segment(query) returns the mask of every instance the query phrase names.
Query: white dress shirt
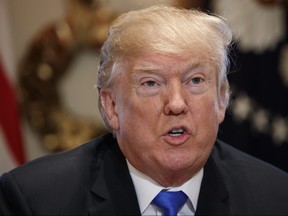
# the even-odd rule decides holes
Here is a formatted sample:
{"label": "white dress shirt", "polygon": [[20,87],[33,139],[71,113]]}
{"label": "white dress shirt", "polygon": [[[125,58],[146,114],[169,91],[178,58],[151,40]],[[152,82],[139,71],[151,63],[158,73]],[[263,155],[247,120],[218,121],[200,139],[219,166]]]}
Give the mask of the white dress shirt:
{"label": "white dress shirt", "polygon": [[158,193],[164,189],[170,191],[178,191],[182,190],[189,198],[184,205],[179,211],[178,215],[194,215],[197,207],[198,198],[201,184],[203,176],[203,168],[189,180],[179,187],[173,188],[165,188],[159,184],[149,177],[145,175],[139,171],[130,164],[128,160],[127,161],[128,167],[133,181],[137,196],[140,209],[142,215],[162,215],[160,209],[154,205],[151,204],[152,201]]}

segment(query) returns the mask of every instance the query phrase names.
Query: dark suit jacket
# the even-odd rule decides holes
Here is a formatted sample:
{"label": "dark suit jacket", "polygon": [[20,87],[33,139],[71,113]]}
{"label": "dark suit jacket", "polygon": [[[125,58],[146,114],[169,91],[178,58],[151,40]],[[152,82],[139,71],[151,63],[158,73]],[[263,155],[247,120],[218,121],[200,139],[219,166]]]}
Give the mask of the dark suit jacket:
{"label": "dark suit jacket", "polygon": [[[0,213],[4,215],[14,214],[21,215],[140,215],[137,198],[125,159],[112,135],[109,134],[67,152],[56,154],[35,160],[21,167],[15,169],[3,175],[0,180]],[[201,187],[196,215],[273,215],[288,214],[288,175],[273,167],[257,160],[217,140],[213,151],[204,169],[204,175]]]}

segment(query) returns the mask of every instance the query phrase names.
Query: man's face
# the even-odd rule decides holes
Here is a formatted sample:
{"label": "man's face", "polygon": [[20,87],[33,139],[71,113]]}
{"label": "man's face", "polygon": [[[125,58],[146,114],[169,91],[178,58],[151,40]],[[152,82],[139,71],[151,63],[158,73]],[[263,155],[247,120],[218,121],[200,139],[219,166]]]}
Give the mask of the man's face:
{"label": "man's face", "polygon": [[101,94],[102,102],[108,115],[108,120],[116,135],[120,148],[128,160],[134,167],[163,185],[176,185],[191,177],[203,167],[210,153],[216,138],[219,124],[223,121],[226,106],[221,105],[220,100],[224,95],[218,95],[216,69],[209,62],[199,58],[194,58],[192,54],[188,54],[180,56],[171,56],[154,53],[146,53],[135,57],[121,73],[114,79],[114,85],[111,90]]}

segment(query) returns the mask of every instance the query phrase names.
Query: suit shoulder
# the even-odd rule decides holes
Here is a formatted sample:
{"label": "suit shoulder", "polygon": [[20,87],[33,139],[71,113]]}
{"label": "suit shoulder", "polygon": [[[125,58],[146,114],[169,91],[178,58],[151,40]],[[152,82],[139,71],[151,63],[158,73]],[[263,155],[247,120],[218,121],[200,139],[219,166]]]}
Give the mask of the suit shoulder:
{"label": "suit shoulder", "polygon": [[259,179],[263,179],[260,183],[267,183],[268,186],[272,182],[277,182],[281,185],[286,185],[288,191],[288,173],[287,173],[272,165],[259,159],[241,151],[219,140],[218,139],[213,150],[212,156],[216,162],[221,168],[227,172],[230,172],[230,176],[234,174],[240,178],[247,178],[252,182],[254,179],[255,183],[259,183]]}
{"label": "suit shoulder", "polygon": [[263,161],[258,159],[220,141],[217,141],[215,145],[210,159],[214,164],[216,168],[220,173],[222,178],[221,178],[229,192],[230,202],[233,203],[233,210],[235,214],[242,215],[287,215],[288,211],[287,205],[288,195],[288,174],[285,172]]}
{"label": "suit shoulder", "polygon": [[[99,171],[98,171],[105,153],[116,144],[112,135],[105,135],[66,152],[51,155],[40,158],[27,163],[9,172],[2,175],[0,179],[0,211],[9,212],[13,212],[17,215],[31,215],[33,211],[40,215],[46,214],[53,215],[62,215],[67,211],[73,211],[75,215],[79,211],[85,211],[86,207],[84,204],[92,205],[91,197],[89,193]],[[63,214],[59,213],[63,210]]]}
{"label": "suit shoulder", "polygon": [[69,178],[74,177],[81,172],[81,174],[89,173],[89,169],[93,166],[97,166],[97,165],[101,159],[101,155],[106,151],[104,150],[108,148],[114,143],[111,135],[105,135],[100,137],[83,144],[73,149],[63,152],[53,154],[36,159],[14,169],[9,172],[10,175],[14,176],[15,180],[21,179],[21,184],[25,184],[25,180],[28,186],[33,178],[38,182],[41,181],[41,182],[54,181],[55,176],[69,180]]}

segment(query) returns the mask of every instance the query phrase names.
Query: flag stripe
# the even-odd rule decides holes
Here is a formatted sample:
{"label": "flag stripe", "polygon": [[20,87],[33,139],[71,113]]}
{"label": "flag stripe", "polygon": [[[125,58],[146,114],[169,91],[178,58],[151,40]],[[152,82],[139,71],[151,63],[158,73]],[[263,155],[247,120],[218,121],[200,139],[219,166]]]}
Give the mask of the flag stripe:
{"label": "flag stripe", "polygon": [[1,60],[0,58],[0,96],[1,100],[0,111],[0,125],[4,134],[4,138],[13,156],[15,161],[19,164],[25,163],[25,158],[23,145],[22,141],[23,141],[19,123],[20,117],[19,113],[17,100],[16,95],[14,89],[9,82],[5,74],[5,70]]}

